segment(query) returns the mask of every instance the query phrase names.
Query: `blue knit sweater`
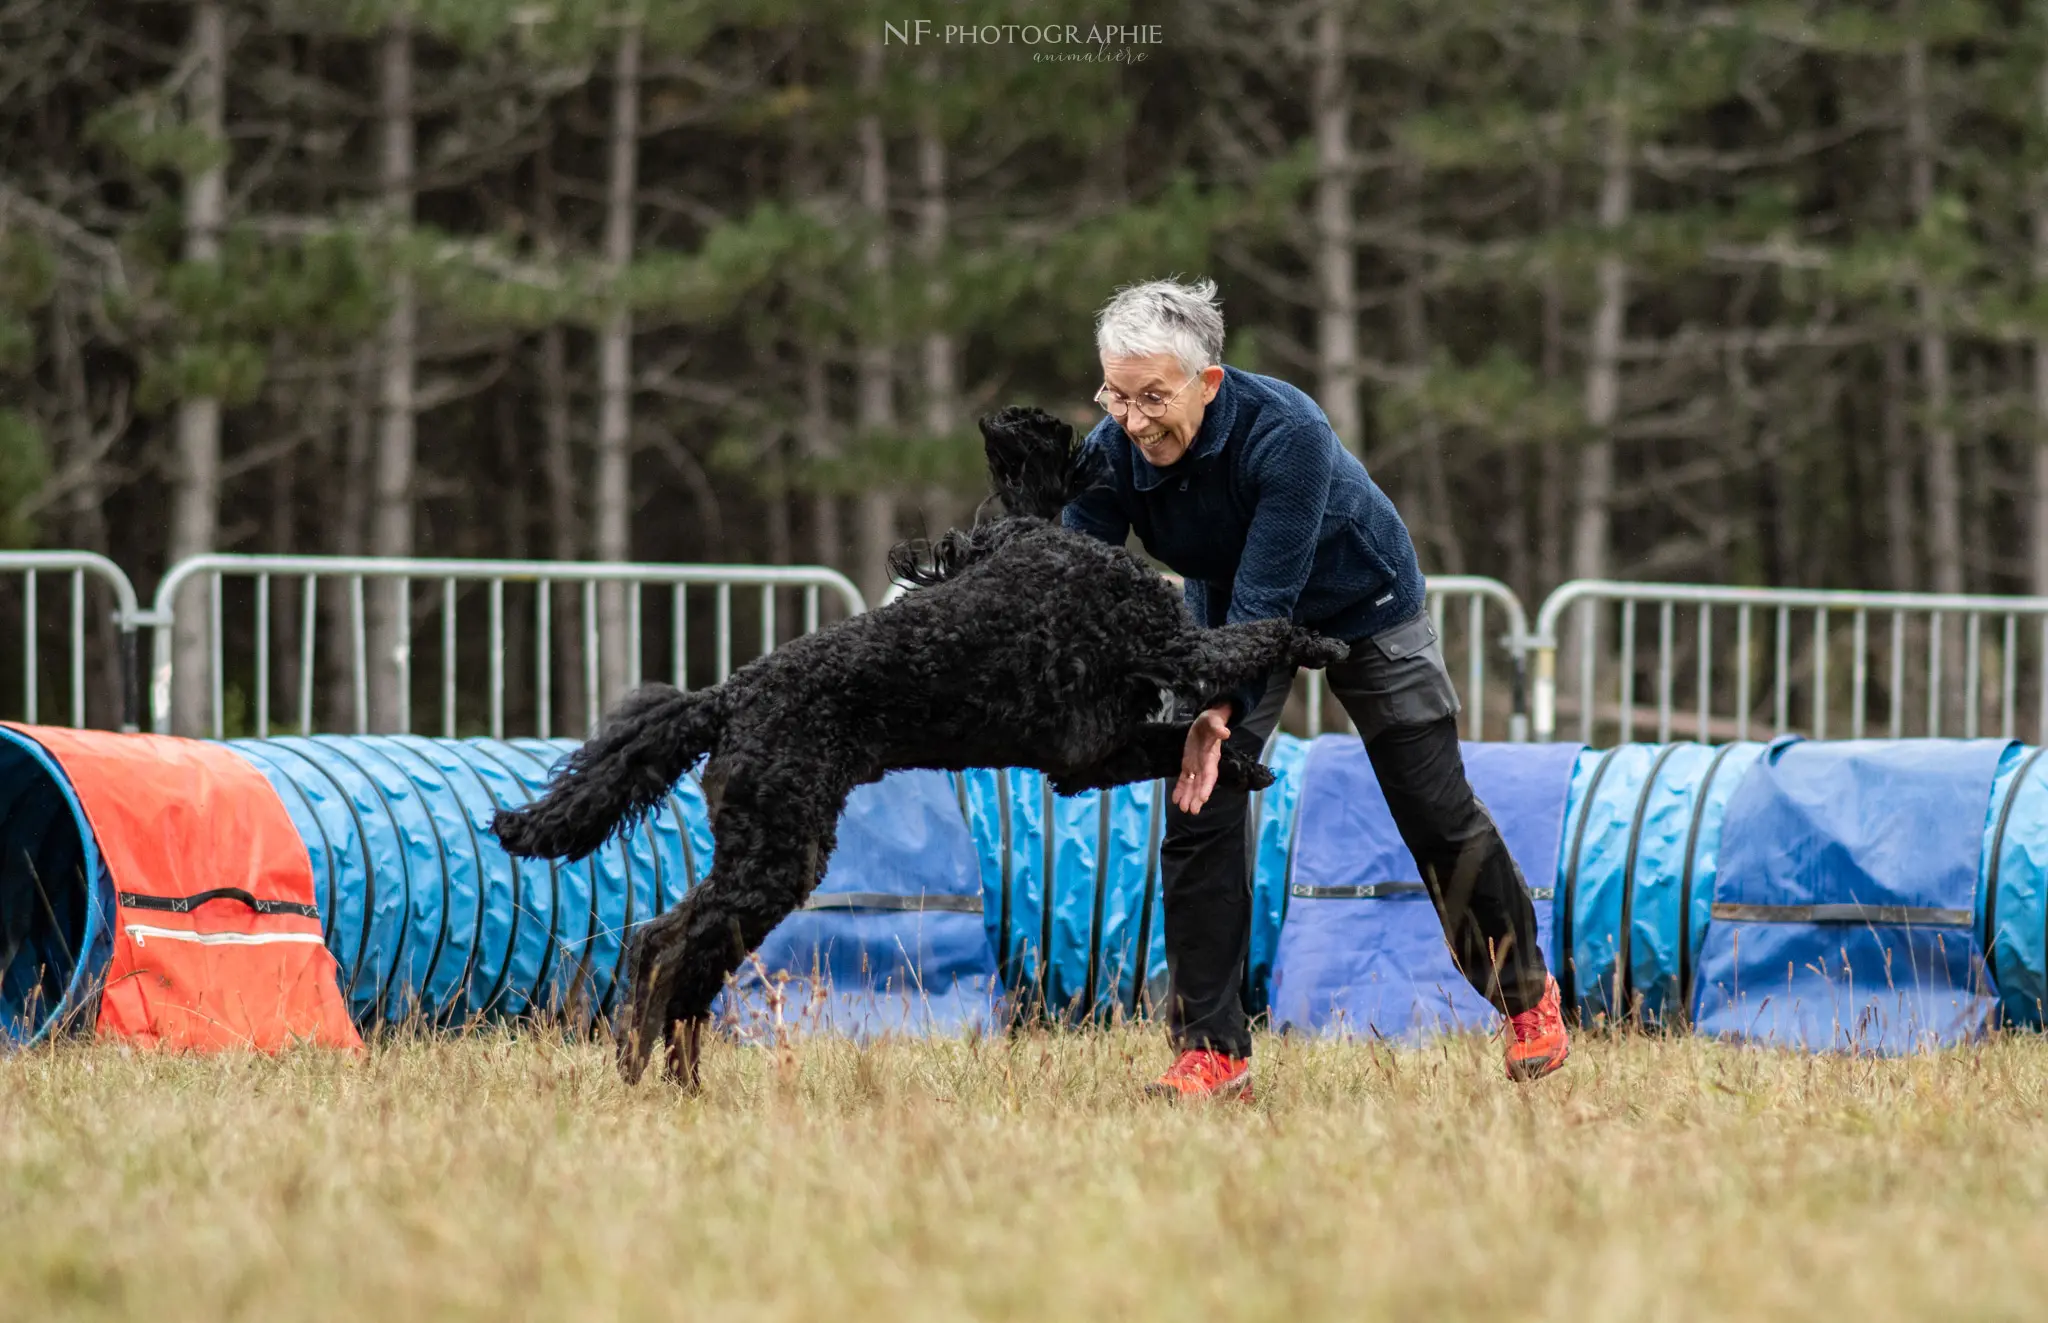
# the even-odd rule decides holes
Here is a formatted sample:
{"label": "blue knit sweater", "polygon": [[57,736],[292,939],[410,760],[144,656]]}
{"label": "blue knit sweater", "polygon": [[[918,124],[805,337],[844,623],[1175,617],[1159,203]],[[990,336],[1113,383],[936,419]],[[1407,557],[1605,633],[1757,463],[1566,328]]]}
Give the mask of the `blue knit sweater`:
{"label": "blue knit sweater", "polygon": [[[1114,418],[1104,418],[1085,440],[1107,457],[1110,478],[1064,508],[1065,525],[1121,546],[1133,529],[1147,551],[1185,579],[1186,602],[1198,622],[1211,626],[1282,617],[1346,641],[1360,640],[1413,617],[1424,601],[1424,580],[1408,530],[1393,505],[1357,458],[1343,448],[1320,408],[1305,393],[1283,381],[1225,366],[1223,382],[1185,456],[1164,469],[1150,465]],[[1233,722],[1253,708],[1264,686],[1249,686],[1231,696]]]}

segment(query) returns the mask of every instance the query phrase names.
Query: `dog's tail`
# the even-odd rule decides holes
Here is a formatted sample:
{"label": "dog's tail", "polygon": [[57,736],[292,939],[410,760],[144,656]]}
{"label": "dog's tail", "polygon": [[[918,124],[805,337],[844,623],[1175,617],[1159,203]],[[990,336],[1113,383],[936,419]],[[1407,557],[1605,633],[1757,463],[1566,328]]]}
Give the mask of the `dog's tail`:
{"label": "dog's tail", "polygon": [[1072,426],[1038,408],[1011,406],[979,419],[993,492],[1008,514],[1058,520],[1063,507],[1101,479],[1100,456],[1078,442]]}
{"label": "dog's tail", "polygon": [[724,699],[720,689],[684,692],[664,684],[648,684],[622,700],[596,735],[570,755],[563,769],[539,800],[523,809],[497,812],[491,829],[510,854],[535,858],[581,859],[658,808],[675,782],[704,754],[713,750],[725,722]]}

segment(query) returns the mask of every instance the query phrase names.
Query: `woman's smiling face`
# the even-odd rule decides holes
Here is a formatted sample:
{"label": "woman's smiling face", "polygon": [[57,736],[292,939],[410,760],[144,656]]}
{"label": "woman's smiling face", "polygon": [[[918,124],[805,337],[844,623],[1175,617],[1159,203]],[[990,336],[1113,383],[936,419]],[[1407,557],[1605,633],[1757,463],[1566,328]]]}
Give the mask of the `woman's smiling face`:
{"label": "woman's smiling face", "polygon": [[[1148,463],[1160,469],[1174,464],[1185,454],[1199,430],[1208,403],[1213,399],[1223,379],[1223,368],[1212,364],[1193,374],[1186,370],[1179,358],[1166,352],[1133,357],[1102,357],[1105,386],[1097,399],[1132,439]],[[1149,416],[1152,409],[1159,409],[1159,417]]]}

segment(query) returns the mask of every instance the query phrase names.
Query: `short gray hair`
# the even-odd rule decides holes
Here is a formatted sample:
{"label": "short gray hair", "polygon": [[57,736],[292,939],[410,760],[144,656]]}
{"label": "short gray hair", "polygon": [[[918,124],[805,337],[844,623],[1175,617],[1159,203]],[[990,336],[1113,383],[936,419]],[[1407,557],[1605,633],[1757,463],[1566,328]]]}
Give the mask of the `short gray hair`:
{"label": "short gray hair", "polygon": [[1221,361],[1226,331],[1214,281],[1205,279],[1191,285],[1168,278],[1121,287],[1097,314],[1096,339],[1099,354],[1106,358],[1129,358],[1161,353],[1173,354],[1189,374]]}

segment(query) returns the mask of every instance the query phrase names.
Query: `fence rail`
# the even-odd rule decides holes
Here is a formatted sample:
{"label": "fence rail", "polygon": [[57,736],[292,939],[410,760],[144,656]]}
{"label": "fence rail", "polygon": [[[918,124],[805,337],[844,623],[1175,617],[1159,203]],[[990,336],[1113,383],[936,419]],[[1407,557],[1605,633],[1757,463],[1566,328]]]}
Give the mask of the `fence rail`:
{"label": "fence rail", "polygon": [[[290,687],[299,730],[311,730],[323,669],[358,733],[377,725],[410,732],[415,724],[416,637],[439,649],[438,708],[442,735],[457,735],[464,661],[462,598],[479,591],[484,598],[481,676],[472,662],[467,668],[487,691],[488,730],[495,737],[506,733],[514,613],[532,653],[532,713],[538,736],[552,736],[559,652],[576,659],[586,729],[598,720],[606,662],[603,624],[616,624],[623,641],[623,682],[631,688],[646,676],[647,645],[666,630],[667,675],[680,688],[691,682],[691,616],[705,614],[698,589],[709,589],[711,678],[722,682],[734,667],[736,632],[735,590],[755,589],[752,610],[762,653],[773,649],[786,635],[817,629],[827,599],[851,616],[867,609],[858,589],[844,576],[824,567],[646,564],[351,557],[206,555],[180,562],[163,578],[145,623],[155,629],[150,700],[153,729],[170,731],[178,664],[174,639],[179,614],[197,598],[205,615],[203,728],[219,739],[227,727],[227,675],[235,670],[249,679],[250,725],[258,736],[270,734],[277,693]],[[368,586],[373,581],[389,586],[392,639],[388,655],[371,655]],[[225,646],[229,585],[236,585],[250,625],[247,665],[232,665]],[[553,592],[562,584],[580,590],[581,616],[570,643],[554,637],[560,609]],[[342,633],[343,650],[322,649],[322,581],[340,581],[339,595],[328,598],[329,634]],[[289,687],[273,683],[282,633],[295,633]],[[380,682],[388,686],[394,711],[373,713],[371,699]],[[296,617],[272,610],[279,596],[296,597]],[[780,609],[785,592],[800,600],[795,620]],[[508,588],[517,585],[528,600],[523,610],[508,601]],[[645,598],[649,588],[669,590],[651,613]],[[438,637],[417,627],[438,617]]]}
{"label": "fence rail", "polygon": [[70,724],[78,728],[87,724],[89,588],[96,583],[112,598],[112,608],[102,619],[115,631],[119,725],[125,730],[137,730],[140,716],[136,678],[136,623],[138,599],[130,580],[113,561],[93,552],[54,550],[0,552],[0,576],[11,593],[18,593],[21,624],[21,719],[32,725],[49,719],[40,698],[47,671],[44,654],[48,633],[42,615],[44,580],[57,579],[64,585],[58,591],[68,596],[69,618],[64,634],[69,646],[64,672]]}
{"label": "fence rail", "polygon": [[[549,735],[564,711],[595,724],[604,690],[660,673],[679,685],[724,680],[737,663],[819,626],[827,610],[857,615],[867,605],[852,582],[827,567],[206,555],[173,566],[146,611],[119,566],[89,551],[0,552],[0,617],[21,620],[20,647],[0,651],[0,696],[20,681],[5,715],[83,725],[92,710],[137,730],[147,707],[151,729],[171,730],[174,692],[200,685],[193,734],[269,733],[281,714],[298,728],[413,729],[419,716],[448,736],[467,728],[505,735],[516,696],[536,734]],[[1628,740],[1644,737],[1725,740],[1796,731],[1811,737],[2028,735],[2048,743],[2048,597],[1838,591],[1580,580],[1559,586],[1530,617],[1507,585],[1475,575],[1430,578],[1427,603],[1462,694],[1467,738]],[[1325,729],[1325,681],[1312,671],[1288,720],[1312,736]],[[373,652],[374,605],[388,605],[389,650]],[[138,667],[139,630],[153,630],[150,672]],[[387,686],[392,711],[375,711],[379,684]]]}
{"label": "fence rail", "polygon": [[[1535,739],[1553,739],[1559,723],[1561,653],[1577,673],[1575,700],[1579,739],[1592,744],[1610,723],[1618,740],[1632,740],[1638,723],[1652,721],[1661,741],[1687,716],[1700,739],[1796,731],[1820,740],[1846,728],[1847,737],[1961,734],[1968,739],[1992,730],[2013,739],[2031,703],[2036,737],[2048,741],[2048,598],[1730,587],[1581,580],[1562,585],[1542,604],[1533,636]],[[1575,628],[1561,629],[1567,612],[1576,612]]]}

